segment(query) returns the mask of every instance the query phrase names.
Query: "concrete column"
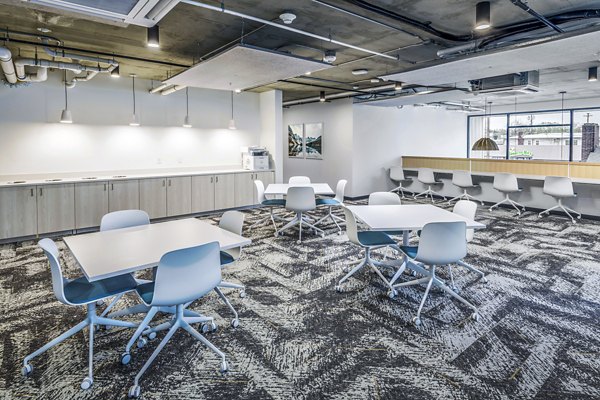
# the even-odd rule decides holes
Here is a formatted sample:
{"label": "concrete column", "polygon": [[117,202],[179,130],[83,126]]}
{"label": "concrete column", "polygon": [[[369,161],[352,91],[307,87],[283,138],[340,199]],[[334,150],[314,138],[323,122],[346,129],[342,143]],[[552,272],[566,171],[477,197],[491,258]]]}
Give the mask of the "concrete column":
{"label": "concrete column", "polygon": [[283,136],[282,132],[283,128],[282,117],[283,108],[282,107],[282,93],[279,89],[260,93],[261,134],[260,135],[260,145],[266,147],[270,153],[271,168],[275,168],[275,181],[280,184],[283,180]]}

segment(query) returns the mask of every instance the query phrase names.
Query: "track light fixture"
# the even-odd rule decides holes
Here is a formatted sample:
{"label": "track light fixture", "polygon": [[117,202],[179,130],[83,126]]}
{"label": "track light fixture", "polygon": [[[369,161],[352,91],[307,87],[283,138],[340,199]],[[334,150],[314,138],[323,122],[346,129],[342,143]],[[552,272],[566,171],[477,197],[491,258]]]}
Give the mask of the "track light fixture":
{"label": "track light fixture", "polygon": [[395,91],[399,91],[402,90],[403,86],[402,82],[396,82],[394,85],[394,89]]}
{"label": "track light fixture", "polygon": [[119,78],[120,76],[120,70],[118,65],[117,67],[113,69],[110,73],[110,76],[113,78]]}
{"label": "track light fixture", "polygon": [[320,91],[319,101],[321,102],[325,102],[326,100],[325,93],[324,91]]}
{"label": "track light fixture", "polygon": [[159,25],[155,25],[152,27],[147,28],[147,47],[158,48],[160,47],[159,38]]}
{"label": "track light fixture", "polygon": [[596,66],[592,67],[590,67],[588,71],[588,81],[593,82],[597,81],[598,79],[598,67]]}
{"label": "track light fixture", "polygon": [[491,28],[491,7],[489,1],[484,1],[477,3],[476,7],[475,30],[485,30]]}

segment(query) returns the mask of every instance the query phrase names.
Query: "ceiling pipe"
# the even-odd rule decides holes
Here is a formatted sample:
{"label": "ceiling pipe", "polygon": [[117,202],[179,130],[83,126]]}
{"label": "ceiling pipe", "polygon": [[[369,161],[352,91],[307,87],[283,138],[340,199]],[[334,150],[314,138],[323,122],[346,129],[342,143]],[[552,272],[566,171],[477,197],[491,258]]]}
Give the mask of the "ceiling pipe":
{"label": "ceiling pipe", "polygon": [[149,93],[153,94],[159,92],[160,92],[170,86],[172,85],[167,83],[163,83],[158,86],[149,90]]}
{"label": "ceiling pipe", "polygon": [[51,49],[48,47],[48,43],[46,39],[42,39],[42,43],[46,46],[42,47],[47,54],[53,57],[67,58],[72,60],[81,61],[87,61],[106,64],[116,67],[120,64],[116,60],[98,57],[82,55],[80,54],[65,52],[64,50],[59,52]]}
{"label": "ceiling pipe", "polygon": [[187,4],[227,14],[261,23],[309,37],[328,42],[359,51],[379,56],[388,59],[397,60],[398,58],[390,55],[374,51],[350,44],[332,39],[333,38],[322,36],[291,27],[286,25],[282,25],[271,21],[234,11],[226,9],[223,4],[221,7],[209,5],[207,4],[192,0],[183,0],[180,2]]}
{"label": "ceiling pipe", "polygon": [[167,95],[171,94],[175,92],[186,88],[186,86],[182,85],[174,85],[174,86],[168,89],[164,90],[159,93],[162,95]]}
{"label": "ceiling pipe", "polygon": [[71,82],[65,84],[70,89],[75,87],[77,83],[77,82],[84,81],[88,81],[94,78],[99,72],[95,71],[88,71],[86,75],[84,76],[77,76],[72,79]]}
{"label": "ceiling pipe", "polygon": [[559,33],[565,33],[560,27],[553,23],[545,17],[534,10],[526,4],[521,0],[510,0],[512,4],[520,8],[541,22],[554,30]]}
{"label": "ceiling pipe", "polygon": [[17,84],[17,77],[15,71],[15,67],[12,58],[12,54],[9,49],[4,47],[0,47],[0,66],[3,72],[7,82],[10,84]]}

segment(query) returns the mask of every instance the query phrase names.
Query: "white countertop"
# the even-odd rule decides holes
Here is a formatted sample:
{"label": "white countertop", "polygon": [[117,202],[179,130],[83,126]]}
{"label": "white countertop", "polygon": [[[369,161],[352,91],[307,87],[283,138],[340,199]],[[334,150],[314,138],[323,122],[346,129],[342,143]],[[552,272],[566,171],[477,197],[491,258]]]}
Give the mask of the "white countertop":
{"label": "white countertop", "polygon": [[86,172],[58,173],[38,174],[16,175],[0,175],[0,187],[11,186],[21,186],[88,182],[151,178],[205,175],[236,173],[246,172],[250,173],[257,172],[269,172],[274,170],[249,170],[243,169],[239,166],[216,166],[214,167],[196,167],[168,168],[140,170],[126,170]]}

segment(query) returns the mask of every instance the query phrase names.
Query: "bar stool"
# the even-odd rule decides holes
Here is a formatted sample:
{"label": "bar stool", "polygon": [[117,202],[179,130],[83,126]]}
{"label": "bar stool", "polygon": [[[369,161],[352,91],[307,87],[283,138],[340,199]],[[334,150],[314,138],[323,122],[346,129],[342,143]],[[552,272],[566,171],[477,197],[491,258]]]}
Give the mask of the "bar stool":
{"label": "bar stool", "polygon": [[512,193],[521,192],[522,190],[518,185],[518,181],[515,175],[510,173],[499,173],[494,176],[493,187],[498,191],[504,194],[505,198],[501,201],[491,206],[489,210],[492,211],[500,205],[504,203],[509,203],[516,209],[518,217],[521,213],[521,210],[518,208],[521,207],[523,212],[527,209],[521,204],[510,199],[509,195]]}
{"label": "bar stool", "polygon": [[577,196],[573,189],[573,185],[571,180],[569,177],[547,176],[544,181],[543,192],[557,200],[558,204],[538,214],[540,218],[545,214],[549,214],[553,210],[559,208],[563,210],[571,219],[573,223],[577,222],[569,212],[570,211],[575,214],[577,214],[577,218],[581,220],[581,213],[563,205],[562,200],[565,198],[573,198]]}
{"label": "bar stool", "polygon": [[443,183],[440,181],[436,181],[433,170],[429,168],[419,168],[417,177],[418,181],[422,183],[428,187],[426,191],[415,195],[412,197],[415,199],[425,194],[425,197],[430,196],[432,203],[434,203],[433,195],[441,196],[445,202],[446,197],[437,192],[433,191],[431,188],[432,185]]}
{"label": "bar stool", "polygon": [[483,205],[483,201],[478,200],[466,191],[470,188],[475,188],[480,186],[473,184],[472,179],[471,173],[468,171],[464,171],[458,170],[453,172],[452,184],[463,190],[462,194],[449,200],[448,203],[449,204],[456,200],[468,200],[472,199],[478,201]]}
{"label": "bar stool", "polygon": [[398,166],[391,167],[389,172],[391,180],[399,183],[399,186],[389,191],[392,192],[397,192],[404,200],[404,191],[409,191],[407,192],[415,194],[402,186],[402,182],[408,181],[412,181],[412,178],[406,178],[404,174],[403,167]]}

